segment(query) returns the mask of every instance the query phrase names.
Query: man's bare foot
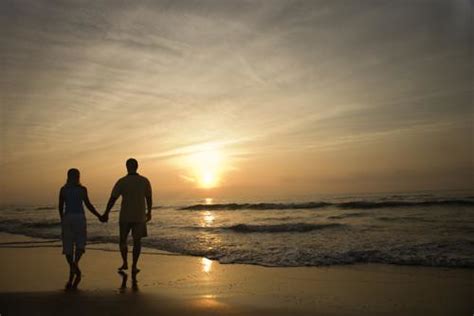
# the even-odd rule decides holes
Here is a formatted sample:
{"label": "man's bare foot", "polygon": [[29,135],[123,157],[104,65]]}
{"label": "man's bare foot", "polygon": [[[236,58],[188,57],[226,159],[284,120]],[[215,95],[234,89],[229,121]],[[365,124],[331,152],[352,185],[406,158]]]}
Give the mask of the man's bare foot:
{"label": "man's bare foot", "polygon": [[118,271],[127,270],[128,270],[128,264],[124,263],[123,263],[121,267],[118,268]]}
{"label": "man's bare foot", "polygon": [[135,292],[139,291],[138,283],[136,279],[133,279],[132,282],[132,290]]}
{"label": "man's bare foot", "polygon": [[137,278],[137,274],[140,272],[140,268],[139,270],[136,266],[133,266],[132,269],[132,281],[136,283],[137,281],[136,276]]}

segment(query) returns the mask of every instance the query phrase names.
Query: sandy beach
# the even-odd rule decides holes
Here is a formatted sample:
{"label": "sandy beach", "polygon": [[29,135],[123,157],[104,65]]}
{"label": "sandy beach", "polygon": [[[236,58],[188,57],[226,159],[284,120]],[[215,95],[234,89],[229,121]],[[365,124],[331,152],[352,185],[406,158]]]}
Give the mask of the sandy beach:
{"label": "sandy beach", "polygon": [[0,270],[0,315],[131,315],[135,314],[186,315],[408,315],[471,315],[473,308],[472,269],[449,269],[370,264],[326,267],[274,268],[246,265],[227,265],[201,258],[162,253],[154,254],[145,252],[141,259],[141,271],[138,276],[137,288],[133,288],[130,276],[126,279],[115,271],[120,261],[118,252],[97,250],[101,245],[90,245],[82,262],[83,278],[78,290],[74,292],[63,290],[67,274],[67,268],[57,241],[50,242],[16,235],[2,234]]}

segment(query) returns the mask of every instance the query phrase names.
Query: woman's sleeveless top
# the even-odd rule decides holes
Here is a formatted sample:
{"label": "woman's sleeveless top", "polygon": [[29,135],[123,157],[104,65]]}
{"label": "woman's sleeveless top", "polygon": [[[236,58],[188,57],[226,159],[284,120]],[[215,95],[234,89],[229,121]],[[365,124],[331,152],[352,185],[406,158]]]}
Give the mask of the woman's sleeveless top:
{"label": "woman's sleeveless top", "polygon": [[82,186],[70,185],[65,185],[63,188],[63,195],[65,202],[65,214],[84,214],[83,199],[84,189]]}

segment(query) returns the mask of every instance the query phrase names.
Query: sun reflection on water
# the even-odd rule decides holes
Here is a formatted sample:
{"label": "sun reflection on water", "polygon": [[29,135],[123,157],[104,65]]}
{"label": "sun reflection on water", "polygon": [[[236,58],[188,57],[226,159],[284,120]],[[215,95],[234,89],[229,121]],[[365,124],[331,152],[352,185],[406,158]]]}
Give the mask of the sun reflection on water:
{"label": "sun reflection on water", "polygon": [[208,211],[204,211],[202,214],[201,226],[204,227],[208,227],[212,226],[213,223],[215,219],[215,217],[212,212]]}

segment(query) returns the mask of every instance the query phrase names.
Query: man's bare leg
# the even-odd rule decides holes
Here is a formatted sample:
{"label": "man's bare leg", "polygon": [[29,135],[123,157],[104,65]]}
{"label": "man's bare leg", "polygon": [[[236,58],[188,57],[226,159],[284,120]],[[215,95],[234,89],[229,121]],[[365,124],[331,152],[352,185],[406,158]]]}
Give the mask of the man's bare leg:
{"label": "man's bare leg", "polygon": [[132,273],[132,274],[136,274],[135,275],[140,271],[137,266],[139,257],[141,252],[141,238],[134,238],[133,253]]}
{"label": "man's bare leg", "polygon": [[120,250],[121,255],[123,262],[122,266],[118,268],[119,271],[128,269],[128,258],[127,260],[128,252],[127,237],[123,238],[125,239],[121,239],[119,244]]}

